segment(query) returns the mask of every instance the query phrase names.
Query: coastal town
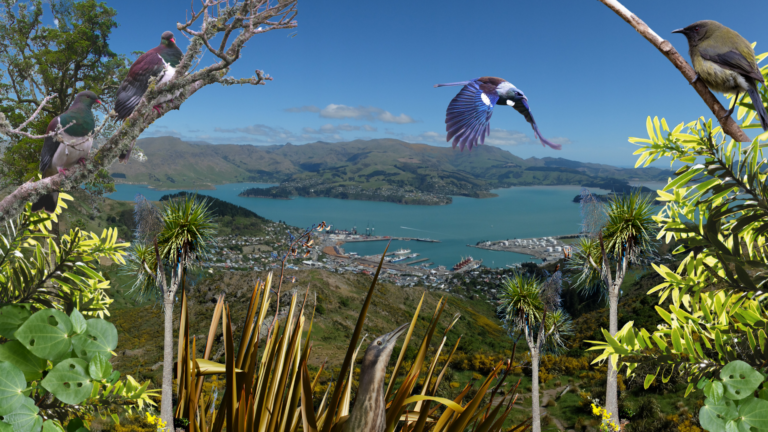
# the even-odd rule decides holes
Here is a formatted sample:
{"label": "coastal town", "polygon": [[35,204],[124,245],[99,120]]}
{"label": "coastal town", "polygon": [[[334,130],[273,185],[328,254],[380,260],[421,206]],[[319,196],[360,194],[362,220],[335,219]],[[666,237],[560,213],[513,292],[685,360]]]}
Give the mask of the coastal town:
{"label": "coastal town", "polygon": [[[284,256],[290,244],[288,233],[298,234],[297,230],[281,222],[271,222],[266,225],[264,236],[231,235],[213,238],[211,255],[201,262],[201,266],[209,271],[261,271],[281,268],[285,256],[285,268],[293,270],[321,269],[342,274],[347,272],[374,275],[382,255],[361,256],[353,252],[348,253],[342,248],[346,243],[367,242],[382,242],[394,240],[429,243],[436,243],[440,241],[428,238],[381,236],[374,235],[372,229],[366,229],[366,233],[358,233],[356,229],[350,230],[331,229],[312,232],[313,244],[301,250],[301,254]],[[449,291],[454,283],[450,282],[458,275],[478,272],[484,261],[468,256],[462,257],[452,266],[437,265],[428,258],[406,247],[387,253],[382,264],[380,279],[401,286],[426,286],[432,289]],[[541,239],[530,239],[484,242],[475,246],[480,248],[524,253],[547,262],[563,256],[570,249],[557,237],[549,237]],[[294,284],[301,281],[292,275],[287,282]]]}

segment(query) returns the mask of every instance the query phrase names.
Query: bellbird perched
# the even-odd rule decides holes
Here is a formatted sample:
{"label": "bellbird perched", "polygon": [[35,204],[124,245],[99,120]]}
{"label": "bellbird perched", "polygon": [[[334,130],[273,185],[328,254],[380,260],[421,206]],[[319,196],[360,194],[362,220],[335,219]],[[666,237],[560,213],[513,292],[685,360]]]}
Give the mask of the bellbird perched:
{"label": "bellbird perched", "polygon": [[701,78],[710,90],[718,92],[735,94],[736,97],[726,116],[732,114],[740,94],[744,92],[749,94],[758,116],[763,129],[768,131],[768,117],[757,89],[757,81],[765,85],[765,81],[757,65],[757,61],[751,44],[735,31],[715,21],[703,20],[692,24],[684,28],[673,31],[673,33],[682,33],[688,40],[690,57],[697,75],[696,79]]}

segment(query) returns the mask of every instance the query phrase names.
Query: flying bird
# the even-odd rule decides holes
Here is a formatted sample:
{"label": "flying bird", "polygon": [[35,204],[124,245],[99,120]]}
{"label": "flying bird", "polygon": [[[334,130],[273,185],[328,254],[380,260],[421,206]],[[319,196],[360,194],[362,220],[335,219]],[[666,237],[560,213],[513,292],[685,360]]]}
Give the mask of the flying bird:
{"label": "flying bird", "polygon": [[[95,120],[91,109],[94,103],[102,104],[96,94],[91,91],[84,91],[77,94],[73,103],[68,110],[53,119],[49,124],[46,133],[56,132],[59,127],[66,129],[55,135],[46,137],[42,148],[39,169],[45,178],[50,177],[58,173],[63,173],[77,162],[83,163],[88,155],[92,146],[93,138],[90,134],[95,130]],[[52,192],[41,197],[33,204],[32,211],[44,210],[49,213],[55,212],[58,199],[58,192]]]}
{"label": "flying bird", "polygon": [[[117,91],[115,109],[117,120],[123,120],[130,116],[148,89],[150,79],[156,76],[158,84],[168,82],[173,78],[175,71],[183,56],[183,52],[177,46],[172,32],[166,31],[161,35],[161,44],[141,55],[133,64]],[[160,103],[173,99],[172,95],[158,100],[158,104],[153,107],[159,114],[160,110]],[[120,162],[127,162],[135,141],[127,153],[120,155]]]}
{"label": "flying bird", "polygon": [[392,331],[377,338],[371,342],[364,355],[357,394],[354,405],[347,420],[342,427],[341,432],[384,432],[386,428],[386,405],[384,384],[387,366],[398,338],[402,334],[410,327],[407,323]]}
{"label": "flying bird", "polygon": [[703,20],[692,24],[684,28],[673,31],[672,33],[681,33],[686,37],[689,45],[689,53],[697,76],[694,80],[701,78],[710,90],[723,93],[736,94],[734,102],[724,117],[730,116],[733,112],[740,94],[746,92],[752,101],[763,129],[768,131],[768,116],[757,88],[757,82],[766,85],[764,78],[757,65],[757,61],[751,44],[737,32],[715,21]]}
{"label": "flying bird", "polygon": [[446,121],[447,141],[453,140],[453,149],[458,145],[462,152],[466,145],[471,152],[472,147],[484,143],[485,138],[490,132],[490,119],[492,115],[494,105],[506,105],[512,107],[525,117],[532,127],[535,135],[542,144],[557,150],[561,150],[561,145],[553,143],[542,137],[531,113],[527,98],[523,92],[507,81],[496,77],[482,77],[474,80],[461,82],[438,84],[434,87],[463,85],[462,89],[453,99],[446,110]]}

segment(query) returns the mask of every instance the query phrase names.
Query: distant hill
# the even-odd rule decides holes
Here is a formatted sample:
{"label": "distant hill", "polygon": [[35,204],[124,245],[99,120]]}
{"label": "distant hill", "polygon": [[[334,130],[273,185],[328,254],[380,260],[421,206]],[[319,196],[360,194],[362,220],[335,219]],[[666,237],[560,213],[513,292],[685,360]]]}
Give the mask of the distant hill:
{"label": "distant hill", "polygon": [[113,164],[111,173],[116,182],[146,184],[158,188],[209,188],[216,184],[243,182],[279,183],[280,187],[267,194],[277,198],[292,195],[313,196],[330,196],[424,204],[431,203],[444,204],[444,198],[453,195],[485,197],[490,189],[514,186],[598,184],[621,187],[629,181],[647,181],[666,180],[670,173],[656,168],[626,169],[599,164],[585,163],[558,158],[537,158],[523,159],[495,146],[480,146],[470,152],[460,152],[451,148],[409,143],[393,139],[361,140],[342,143],[319,142],[302,145],[265,146],[192,144],[173,137],[139,139],[138,145],[149,159],[143,163],[133,161],[126,165]]}

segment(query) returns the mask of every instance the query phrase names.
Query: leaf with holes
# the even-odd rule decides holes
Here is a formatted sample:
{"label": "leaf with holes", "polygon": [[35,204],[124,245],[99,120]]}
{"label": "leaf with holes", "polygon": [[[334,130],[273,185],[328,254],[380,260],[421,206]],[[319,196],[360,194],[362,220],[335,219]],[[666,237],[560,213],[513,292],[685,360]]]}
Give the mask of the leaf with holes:
{"label": "leaf with holes", "polygon": [[0,308],[0,335],[10,340],[15,340],[14,333],[32,314],[29,310],[22,306],[16,305],[9,305]]}
{"label": "leaf with holes", "polygon": [[753,392],[757,389],[764,379],[762,375],[748,364],[740,360],[736,360],[727,364],[720,372],[721,379],[725,388],[725,396],[734,400],[740,400],[752,395]]}
{"label": "leaf with holes", "polygon": [[19,341],[10,341],[0,345],[0,361],[8,362],[19,368],[23,373],[26,381],[34,381],[42,378],[42,371],[47,367],[47,361],[38,357],[33,354]]}
{"label": "leaf with holes", "polygon": [[13,413],[4,416],[4,421],[11,424],[14,432],[39,432],[43,423],[43,419],[38,415],[39,409],[31,398],[24,398],[22,402]]}
{"label": "leaf with holes", "polygon": [[102,354],[96,354],[90,361],[88,370],[90,375],[92,379],[97,380],[103,380],[108,378],[112,372],[112,366],[107,357]]}
{"label": "leaf with holes", "polygon": [[51,309],[46,309],[37,312],[30,317],[15,333],[16,338],[28,349],[37,356],[49,360],[54,360],[63,356],[71,349],[71,340],[69,336],[72,330],[72,325],[68,316],[63,312]]}
{"label": "leaf with holes", "polygon": [[26,387],[26,381],[23,372],[17,367],[7,362],[0,362],[0,416],[4,416],[12,412],[21,404],[25,397],[22,392]]}
{"label": "leaf with holes", "polygon": [[118,337],[117,331],[114,325],[102,319],[89,319],[87,322],[87,330],[82,334],[75,336],[72,341],[74,345],[76,353],[80,358],[90,361],[95,355],[100,353],[110,359],[112,355],[112,351],[117,347]]}
{"label": "leaf with holes", "polygon": [[738,413],[734,402],[731,400],[723,398],[717,404],[708,397],[705,401],[705,406],[702,407],[699,413],[699,420],[701,425],[705,430],[712,431],[724,431],[725,429],[726,422],[737,417]]}
{"label": "leaf with holes", "polygon": [[74,358],[65,360],[55,366],[41,383],[45,389],[49,391],[57,398],[61,401],[67,404],[76,404],[80,403],[89,397],[92,389],[91,381],[87,371],[88,367],[88,363],[81,359]]}
{"label": "leaf with holes", "polygon": [[77,309],[73,309],[72,313],[70,315],[70,319],[72,323],[74,332],[77,334],[81,334],[85,331],[87,327],[87,323],[85,319],[81,313]]}

